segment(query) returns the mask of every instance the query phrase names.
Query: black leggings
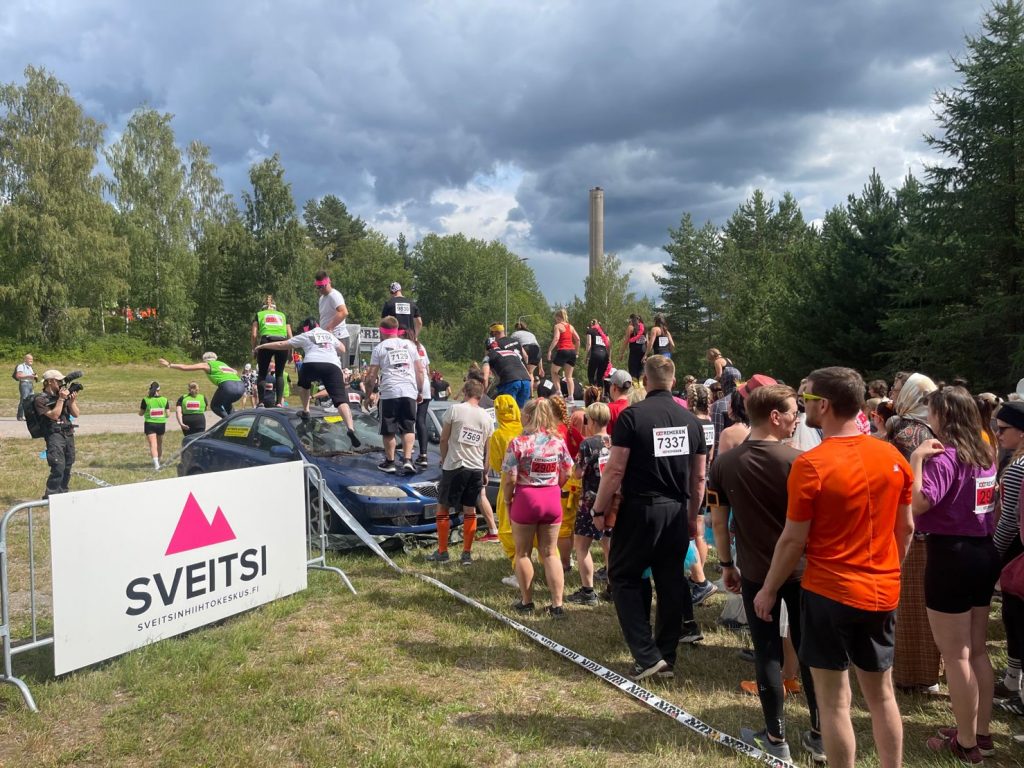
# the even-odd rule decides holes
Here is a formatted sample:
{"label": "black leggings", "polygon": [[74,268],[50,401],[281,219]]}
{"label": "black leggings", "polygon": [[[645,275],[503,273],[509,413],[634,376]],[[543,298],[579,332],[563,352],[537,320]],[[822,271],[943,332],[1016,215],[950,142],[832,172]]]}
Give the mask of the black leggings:
{"label": "black leggings", "polygon": [[422,400],[417,406],[415,428],[416,439],[419,445],[421,455],[427,455],[428,437],[427,420],[430,400]]}
{"label": "black leggings", "polygon": [[[741,591],[754,650],[756,679],[763,713],[767,730],[772,737],[785,739],[784,692],[781,670],[783,659],[783,640],[780,634],[781,605],[784,600],[788,611],[789,635],[795,647],[799,647],[801,610],[800,603],[801,587],[798,581],[787,582],[778,590],[778,598],[772,613],[772,622],[766,622],[758,618],[754,610],[753,600],[763,585],[741,578]],[[809,668],[801,662],[800,669],[810,715],[811,729],[820,733],[820,725],[812,677]]]}
{"label": "black leggings", "polygon": [[276,404],[280,405],[283,401],[285,367],[289,358],[289,350],[257,350],[257,391],[262,399],[263,383],[267,376],[271,359],[273,359],[275,366],[275,382]]}
{"label": "black leggings", "polygon": [[589,384],[593,386],[603,386],[604,374],[607,369],[608,359],[607,351],[602,347],[599,353],[597,349],[592,347],[591,352],[589,356],[587,374]]}
{"label": "black leggings", "polygon": [[243,384],[240,380],[228,380],[219,385],[213,397],[210,402],[210,410],[222,418],[224,418],[232,412],[232,404],[241,399],[245,392],[245,388]]}

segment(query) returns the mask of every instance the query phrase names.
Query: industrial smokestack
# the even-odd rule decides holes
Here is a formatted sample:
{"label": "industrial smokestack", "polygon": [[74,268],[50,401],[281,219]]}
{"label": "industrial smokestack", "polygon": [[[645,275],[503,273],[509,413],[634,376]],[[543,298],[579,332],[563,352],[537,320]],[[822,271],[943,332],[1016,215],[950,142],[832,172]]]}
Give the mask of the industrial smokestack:
{"label": "industrial smokestack", "polygon": [[589,276],[594,276],[601,266],[604,254],[604,193],[602,188],[596,187],[590,190],[589,255]]}

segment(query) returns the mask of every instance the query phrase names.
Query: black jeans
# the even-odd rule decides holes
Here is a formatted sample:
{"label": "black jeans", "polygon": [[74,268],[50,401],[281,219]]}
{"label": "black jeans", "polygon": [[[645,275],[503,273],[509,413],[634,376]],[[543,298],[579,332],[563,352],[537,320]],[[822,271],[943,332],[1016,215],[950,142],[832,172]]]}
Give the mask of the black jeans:
{"label": "black jeans", "polygon": [[46,459],[50,469],[49,475],[47,479],[43,498],[47,498],[51,495],[67,492],[73,464],[76,459],[74,434],[71,430],[55,429],[48,434],[45,439],[47,455]]}
{"label": "black jeans", "polygon": [[[763,585],[741,578],[741,592],[754,650],[756,679],[766,727],[770,736],[785,740],[784,693],[781,671],[783,660],[783,643],[779,628],[782,602],[787,606],[790,637],[795,647],[799,648],[801,620],[800,583],[796,581],[787,582],[778,590],[778,598],[773,609],[771,622],[762,621],[754,612],[753,600]],[[801,663],[800,667],[802,680],[810,715],[811,728],[816,732],[821,732],[812,677],[809,668]]]}
{"label": "black jeans", "polygon": [[[623,636],[636,662],[646,669],[661,659],[674,664],[685,605],[691,601],[684,570],[684,562],[688,541],[688,527],[684,503],[665,498],[624,500],[615,525],[608,566],[613,598]],[[658,596],[654,630],[652,634],[649,597],[645,602],[645,586],[642,574],[647,567],[652,569],[653,583]]]}
{"label": "black jeans", "polygon": [[[280,405],[283,400],[285,367],[291,353],[287,350],[258,350],[257,355],[257,387],[258,397],[262,400],[263,384],[268,375],[270,360],[273,359],[275,366],[275,384],[276,404]],[[278,340],[265,338],[264,341],[273,341]]]}

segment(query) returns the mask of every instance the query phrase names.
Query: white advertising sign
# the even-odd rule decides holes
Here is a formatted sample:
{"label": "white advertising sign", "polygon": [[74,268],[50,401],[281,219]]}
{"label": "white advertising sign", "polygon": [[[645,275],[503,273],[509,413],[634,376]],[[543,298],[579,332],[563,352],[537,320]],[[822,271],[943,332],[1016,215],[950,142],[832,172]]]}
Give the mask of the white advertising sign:
{"label": "white advertising sign", "polygon": [[381,341],[379,328],[375,327],[362,327],[359,331],[359,339],[360,343],[370,343],[375,345]]}
{"label": "white advertising sign", "polygon": [[57,495],[50,499],[55,674],[62,674],[222,619],[304,589],[307,585],[304,475],[301,461]]}

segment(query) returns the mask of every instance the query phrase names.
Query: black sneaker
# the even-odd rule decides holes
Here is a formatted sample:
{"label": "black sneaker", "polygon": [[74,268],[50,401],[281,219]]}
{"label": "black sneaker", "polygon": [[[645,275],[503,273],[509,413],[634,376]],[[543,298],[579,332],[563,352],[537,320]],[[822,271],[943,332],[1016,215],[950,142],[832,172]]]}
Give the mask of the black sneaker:
{"label": "black sneaker", "polygon": [[635,663],[627,675],[627,677],[635,682],[639,682],[658,673],[668,669],[669,665],[665,660],[659,660],[651,666],[645,668],[638,663]]}
{"label": "black sneaker", "polygon": [[431,554],[426,556],[425,559],[427,562],[446,563],[450,561],[450,556],[447,551],[443,552],[439,550]]}
{"label": "black sneaker", "polygon": [[361,446],[361,442],[353,430],[347,430],[347,434],[353,447],[357,448]]}
{"label": "black sneaker", "polygon": [[524,603],[520,600],[512,605],[512,610],[520,614],[529,614],[533,613],[535,609],[535,605],[532,601],[528,603]]}
{"label": "black sneaker", "polygon": [[565,619],[567,615],[562,606],[547,606],[546,612],[551,618],[558,619]]}
{"label": "black sneaker", "polygon": [[667,667],[658,672],[657,671],[653,677],[664,680],[670,680],[674,679],[674,665],[666,661]]}
{"label": "black sneaker", "polygon": [[377,465],[379,470],[392,474],[396,474],[397,470],[396,463],[392,460],[388,460],[386,459]]}
{"label": "black sneaker", "polygon": [[595,581],[606,582],[608,581],[607,571],[607,567],[601,567],[595,571],[594,577]]}
{"label": "black sneaker", "polygon": [[416,459],[415,463],[418,468],[428,468],[428,458],[426,454],[421,454]]}
{"label": "black sneaker", "polygon": [[1019,696],[1020,692],[1019,689],[1011,689],[1005,684],[1005,677],[1000,679],[995,683],[993,695],[994,700],[1006,699],[1015,696]]}
{"label": "black sneaker", "polygon": [[403,473],[407,475],[411,475],[416,474],[416,469],[410,459],[405,459],[402,466]]}
{"label": "black sneaker", "polygon": [[682,633],[680,639],[680,643],[692,644],[702,642],[704,637],[699,625],[696,621],[684,621],[682,627]]}
{"label": "black sneaker", "polygon": [[460,565],[465,566],[472,565],[473,559],[470,552],[463,551],[460,556]]}
{"label": "black sneaker", "polygon": [[588,590],[581,588],[566,597],[566,601],[576,604],[588,606],[595,606],[599,604],[599,599],[597,593],[592,589]]}

